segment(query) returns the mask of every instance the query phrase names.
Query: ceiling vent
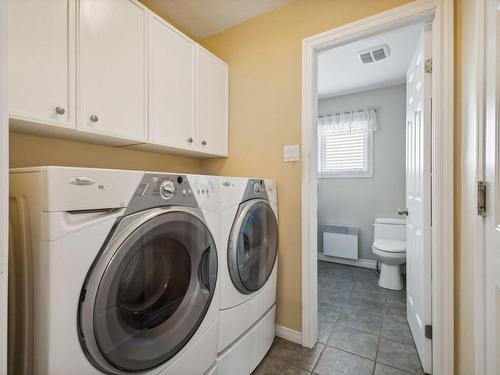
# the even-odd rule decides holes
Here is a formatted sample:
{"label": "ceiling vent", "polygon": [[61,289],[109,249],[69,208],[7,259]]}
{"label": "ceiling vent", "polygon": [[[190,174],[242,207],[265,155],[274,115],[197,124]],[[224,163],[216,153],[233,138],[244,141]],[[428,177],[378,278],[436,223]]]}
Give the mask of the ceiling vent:
{"label": "ceiling vent", "polygon": [[357,54],[360,59],[364,64],[373,63],[373,62],[382,60],[390,56],[389,49],[390,48],[386,45],[381,46],[373,47],[365,50],[359,51]]}

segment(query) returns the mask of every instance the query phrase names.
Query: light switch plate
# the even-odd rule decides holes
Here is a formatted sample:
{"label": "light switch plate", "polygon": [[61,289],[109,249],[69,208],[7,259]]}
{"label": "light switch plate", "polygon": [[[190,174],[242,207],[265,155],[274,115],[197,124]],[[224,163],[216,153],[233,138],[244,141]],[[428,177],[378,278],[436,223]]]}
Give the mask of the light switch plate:
{"label": "light switch plate", "polygon": [[285,145],[284,148],[284,161],[287,162],[293,162],[300,161],[300,146],[298,145]]}

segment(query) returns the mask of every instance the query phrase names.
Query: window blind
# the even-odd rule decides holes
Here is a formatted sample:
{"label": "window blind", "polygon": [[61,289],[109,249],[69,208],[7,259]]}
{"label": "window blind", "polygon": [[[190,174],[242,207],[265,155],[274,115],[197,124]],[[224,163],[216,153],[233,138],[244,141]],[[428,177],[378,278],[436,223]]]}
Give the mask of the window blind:
{"label": "window blind", "polygon": [[368,153],[369,142],[368,132],[342,133],[331,131],[319,132],[318,137],[318,149],[319,153],[318,157],[319,161],[318,165],[320,175],[355,175],[366,174],[369,172]]}

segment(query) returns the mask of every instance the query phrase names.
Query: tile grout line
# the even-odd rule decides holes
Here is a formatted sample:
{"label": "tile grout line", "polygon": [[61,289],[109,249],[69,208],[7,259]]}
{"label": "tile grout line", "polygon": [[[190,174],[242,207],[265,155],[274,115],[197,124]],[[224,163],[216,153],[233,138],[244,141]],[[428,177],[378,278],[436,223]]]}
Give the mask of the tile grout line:
{"label": "tile grout line", "polygon": [[[271,350],[269,350],[269,356],[282,361],[293,367],[307,372],[312,373],[318,361],[326,346],[326,342],[325,344],[318,341],[316,345],[320,344],[323,345],[323,349],[321,349],[318,359],[314,362],[311,370],[309,370],[303,367],[297,366],[296,364],[292,363],[285,359],[277,355],[273,354],[271,354]],[[282,338],[280,338],[280,339],[288,342],[294,345],[297,345],[301,347],[300,345],[287,340]]]}
{"label": "tile grout line", "polygon": [[324,345],[334,349],[342,351],[346,353],[348,353],[361,358],[368,360],[372,362],[376,362],[376,359],[373,359],[365,357],[362,355],[348,351],[348,350],[336,347],[332,345],[326,344],[324,344]]}
{"label": "tile grout line", "polygon": [[407,371],[405,370],[402,370],[393,366],[388,365],[380,362],[376,362],[379,364],[389,368],[405,374],[411,375],[412,374]]}
{"label": "tile grout line", "polygon": [[325,351],[327,345],[325,344],[324,344],[319,356],[318,357],[318,358],[314,364],[310,372],[312,374],[313,374],[322,356],[324,351]]}
{"label": "tile grout line", "polygon": [[[385,296],[384,311],[382,325],[379,335],[379,344],[377,348],[377,354],[375,362],[374,373],[375,375],[376,366],[378,363],[383,364],[380,362],[378,362],[378,356],[380,349],[382,339],[387,340],[388,340],[386,337],[382,336],[382,332],[384,324],[385,320],[386,321],[386,316],[387,306],[389,302],[389,301],[388,297],[389,293],[386,289],[384,294]],[[391,366],[388,366],[384,364],[384,366],[385,366],[401,371],[400,369],[397,369]],[[391,340],[388,341],[392,341],[396,342],[397,341]],[[391,320],[389,319],[387,319],[387,320]]]}
{"label": "tile grout line", "polygon": [[374,364],[376,363],[375,361],[359,355],[348,351],[343,349],[338,348],[328,345],[324,345],[324,348],[322,349],[320,357],[319,356],[315,366],[314,367],[312,372],[314,372],[314,369],[316,369],[318,363],[326,348],[327,347],[349,354],[362,359],[367,360],[374,363]]}
{"label": "tile grout line", "polygon": [[[302,367],[296,365],[281,357],[277,355],[274,355],[269,352],[269,354],[266,354],[265,358],[268,356],[286,363],[287,364],[294,368],[308,372],[312,372],[312,369],[311,371]],[[321,354],[324,349],[324,347],[320,353],[321,356]],[[284,340],[288,341],[289,340],[283,339]],[[318,359],[319,361],[319,357],[318,355]],[[313,367],[314,369],[314,366]]]}
{"label": "tile grout line", "polygon": [[[376,367],[378,362],[378,356],[381,344],[381,335],[383,326],[383,322],[382,321],[382,326],[379,333],[378,338],[377,352],[375,358],[375,362],[373,370],[373,374],[375,374]],[[383,317],[385,320],[385,315],[387,304],[387,299],[386,297],[386,302],[384,305],[384,313]]]}

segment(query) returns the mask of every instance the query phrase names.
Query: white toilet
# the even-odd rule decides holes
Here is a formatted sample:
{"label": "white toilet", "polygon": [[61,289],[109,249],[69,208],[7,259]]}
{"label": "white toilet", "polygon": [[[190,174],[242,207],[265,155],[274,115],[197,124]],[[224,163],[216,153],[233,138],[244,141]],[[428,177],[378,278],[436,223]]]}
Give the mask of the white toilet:
{"label": "white toilet", "polygon": [[372,252],[381,264],[380,276],[378,285],[386,289],[399,290],[403,289],[403,282],[400,269],[400,266],[406,262],[406,220],[386,218],[376,218],[374,224],[374,240],[372,248]]}

